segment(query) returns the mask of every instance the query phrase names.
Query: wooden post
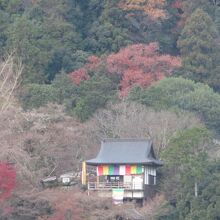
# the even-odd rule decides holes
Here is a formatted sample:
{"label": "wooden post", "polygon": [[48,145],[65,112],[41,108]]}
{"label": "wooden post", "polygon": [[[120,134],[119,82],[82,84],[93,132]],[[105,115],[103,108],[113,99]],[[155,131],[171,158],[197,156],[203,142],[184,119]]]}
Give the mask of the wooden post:
{"label": "wooden post", "polygon": [[86,179],[87,174],[86,171],[86,162],[84,162],[86,161],[82,162],[82,176],[81,177],[82,185],[86,185],[87,180]]}
{"label": "wooden post", "polygon": [[96,181],[96,185],[95,183],[97,189],[99,186],[99,176],[97,174]]}

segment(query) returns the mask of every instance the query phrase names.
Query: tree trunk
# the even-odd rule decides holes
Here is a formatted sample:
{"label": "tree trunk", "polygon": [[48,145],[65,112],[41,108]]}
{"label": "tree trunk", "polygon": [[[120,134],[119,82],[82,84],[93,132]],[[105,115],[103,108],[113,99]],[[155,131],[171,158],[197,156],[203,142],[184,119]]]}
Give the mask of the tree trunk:
{"label": "tree trunk", "polygon": [[197,181],[195,181],[194,188],[195,197],[198,197],[198,185]]}

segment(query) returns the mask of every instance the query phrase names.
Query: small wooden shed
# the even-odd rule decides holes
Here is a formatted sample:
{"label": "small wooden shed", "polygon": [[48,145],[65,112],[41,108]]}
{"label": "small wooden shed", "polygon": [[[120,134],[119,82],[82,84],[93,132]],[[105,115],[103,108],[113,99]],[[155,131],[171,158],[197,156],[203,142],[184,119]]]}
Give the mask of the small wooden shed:
{"label": "small wooden shed", "polygon": [[[101,142],[101,148],[96,158],[88,160],[84,163],[84,173],[85,173],[86,165],[94,167],[96,170],[96,180],[92,180],[88,179],[87,186],[89,191],[96,191],[100,196],[109,197],[115,197],[116,200],[121,200],[122,198],[139,199],[147,198],[151,197],[154,190],[157,182],[156,177],[157,175],[156,168],[163,165],[161,161],[156,159],[153,147],[152,141],[144,139],[106,139]],[[83,181],[85,184],[85,174],[84,177]]]}

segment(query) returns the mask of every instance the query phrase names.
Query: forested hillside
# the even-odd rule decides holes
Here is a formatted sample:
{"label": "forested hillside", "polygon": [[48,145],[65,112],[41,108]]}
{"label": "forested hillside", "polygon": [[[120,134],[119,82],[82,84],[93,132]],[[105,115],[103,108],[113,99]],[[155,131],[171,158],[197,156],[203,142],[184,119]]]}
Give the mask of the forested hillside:
{"label": "forested hillside", "polygon": [[63,173],[69,171],[80,172],[81,162],[97,154],[101,138],[148,138],[153,140],[156,156],[166,164],[160,169],[157,193],[154,199],[138,210],[145,219],[166,220],[220,220],[220,58],[220,0],[0,0],[0,135],[1,139],[0,172],[0,219],[9,220],[42,220],[46,219],[57,220],[118,220],[131,219],[127,210],[132,209],[133,204],[127,204],[123,207],[115,207],[109,201],[86,196],[79,183],[71,192],[55,189],[41,189],[40,182],[42,178]]}

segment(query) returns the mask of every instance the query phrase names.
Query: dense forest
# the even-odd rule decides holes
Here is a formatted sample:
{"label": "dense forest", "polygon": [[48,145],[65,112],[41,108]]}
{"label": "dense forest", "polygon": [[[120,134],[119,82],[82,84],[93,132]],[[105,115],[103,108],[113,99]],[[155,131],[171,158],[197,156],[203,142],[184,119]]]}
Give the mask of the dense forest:
{"label": "dense forest", "polygon": [[160,168],[157,195],[138,211],[147,219],[164,220],[220,220],[220,214],[220,0],[0,0],[0,135],[1,139],[0,172],[0,219],[7,220],[118,220],[131,219],[126,211],[135,205],[126,203],[123,207],[115,207],[107,200],[88,197],[79,184],[71,192],[60,189],[42,189],[39,182],[43,178],[51,175],[57,175],[70,170],[78,173],[81,168],[81,162],[97,154],[101,138],[148,138],[153,140],[156,156],[164,161],[164,166]]}

